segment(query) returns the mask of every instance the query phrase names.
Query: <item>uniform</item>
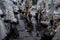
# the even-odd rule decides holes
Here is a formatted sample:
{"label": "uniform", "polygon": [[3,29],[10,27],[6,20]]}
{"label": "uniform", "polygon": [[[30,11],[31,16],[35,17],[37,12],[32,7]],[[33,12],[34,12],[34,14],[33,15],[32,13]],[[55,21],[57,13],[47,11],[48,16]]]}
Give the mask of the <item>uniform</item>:
{"label": "uniform", "polygon": [[3,15],[3,12],[0,8],[0,40],[4,39],[4,37],[8,35],[6,35],[7,32],[6,28],[2,19],[1,15]]}
{"label": "uniform", "polygon": [[9,14],[7,15],[6,16],[10,15],[9,16],[9,18],[8,19],[12,21],[16,21],[16,18],[14,17],[13,8],[13,3],[9,0],[5,0],[3,3],[6,9],[6,14]]}

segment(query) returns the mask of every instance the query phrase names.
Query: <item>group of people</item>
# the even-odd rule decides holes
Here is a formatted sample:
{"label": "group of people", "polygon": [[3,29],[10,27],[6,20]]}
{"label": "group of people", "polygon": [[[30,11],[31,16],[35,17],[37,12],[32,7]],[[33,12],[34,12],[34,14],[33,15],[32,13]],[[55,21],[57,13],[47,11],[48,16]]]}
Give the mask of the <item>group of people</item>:
{"label": "group of people", "polygon": [[[12,39],[13,40],[13,36],[15,39],[18,35],[19,36],[18,30],[17,27],[19,23],[20,18],[22,18],[22,17],[26,19],[27,20],[26,18],[27,14],[30,10],[29,11],[30,5],[31,3],[27,0],[1,0],[0,3],[0,19],[1,25],[0,23],[1,28],[0,26],[1,30],[0,28],[1,32],[1,35],[0,33],[1,37],[0,39],[3,40],[1,39],[6,40],[10,40],[11,37]],[[29,16],[30,17],[30,13]],[[28,19],[30,20],[32,19]],[[30,0],[30,1],[31,1],[32,0]],[[27,7],[27,5],[28,5],[28,6]],[[26,8],[25,9],[25,7],[26,7]],[[27,12],[27,10],[28,10],[28,11]],[[29,24],[28,23],[28,25],[29,25]]]}
{"label": "group of people", "polygon": [[[32,0],[21,0],[17,1],[17,0],[16,1],[10,0],[1,0],[0,3],[0,19],[1,25],[0,23],[1,29],[0,28],[1,32],[1,36],[2,36],[0,39],[3,40],[1,39],[6,40],[10,40],[10,38],[13,40],[13,37],[16,38],[18,37],[19,39],[19,33],[17,27],[19,23],[19,20],[24,20],[25,25],[25,29],[26,29],[28,33],[32,35],[32,33],[34,30],[34,26],[32,22],[32,17],[34,18],[36,23],[35,22],[36,25],[35,26],[37,34],[35,35],[38,37],[40,33],[41,35],[40,34],[41,38],[40,40],[52,40],[52,39],[54,36],[56,32],[55,30],[57,26],[58,25],[55,25],[56,22],[52,19],[48,16],[50,15],[47,15],[45,4],[46,6],[46,4],[43,0],[42,3],[39,8],[35,14],[35,16],[32,16],[31,12],[32,2]],[[55,23],[54,24],[54,22],[55,22]],[[2,27],[2,25],[3,25],[3,26]],[[50,26],[50,27],[49,28],[49,26]]]}

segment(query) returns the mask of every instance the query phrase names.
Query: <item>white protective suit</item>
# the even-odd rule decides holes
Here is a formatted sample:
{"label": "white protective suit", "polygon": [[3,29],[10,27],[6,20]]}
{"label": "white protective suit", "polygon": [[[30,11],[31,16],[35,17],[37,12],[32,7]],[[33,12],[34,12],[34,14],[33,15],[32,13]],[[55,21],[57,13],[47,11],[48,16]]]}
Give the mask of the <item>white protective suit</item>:
{"label": "white protective suit", "polygon": [[[16,21],[15,16],[14,18],[13,7],[13,3],[9,0],[0,0],[0,15],[4,13],[7,15],[5,16],[11,19],[9,20],[13,20]],[[6,36],[7,31],[3,21],[0,16],[0,40],[4,39],[7,35]]]}
{"label": "white protective suit", "polygon": [[60,7],[56,9],[55,10],[55,6],[56,6],[60,5],[56,2],[56,4],[55,2],[53,7],[52,5],[52,8],[48,10],[47,9],[47,13],[50,19],[51,17],[52,14],[53,16],[54,21],[56,19],[60,19]]}
{"label": "white protective suit", "polygon": [[[4,36],[8,36],[6,35],[7,31],[6,28],[2,19],[1,18],[0,16],[0,40],[4,39],[6,37]],[[3,14],[2,10],[0,8],[0,15]]]}
{"label": "white protective suit", "polygon": [[[18,8],[17,4],[13,4],[13,10],[14,12],[18,12],[19,8]],[[13,2],[17,3],[18,1],[17,0],[13,0]]]}
{"label": "white protective suit", "polygon": [[42,0],[38,0],[37,5],[37,10],[38,10],[42,8]]}
{"label": "white protective suit", "polygon": [[[14,11],[13,13],[14,6],[13,2],[9,0],[5,0],[3,3],[6,9],[6,17],[12,21],[16,21],[15,17],[14,16]],[[9,16],[9,17],[8,18],[8,16]]]}

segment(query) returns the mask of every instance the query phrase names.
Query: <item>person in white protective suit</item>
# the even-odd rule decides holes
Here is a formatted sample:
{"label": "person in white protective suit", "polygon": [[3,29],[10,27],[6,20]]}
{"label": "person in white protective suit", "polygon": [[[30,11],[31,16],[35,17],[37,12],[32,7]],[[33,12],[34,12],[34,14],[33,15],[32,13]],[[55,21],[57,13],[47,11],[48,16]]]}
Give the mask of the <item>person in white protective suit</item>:
{"label": "person in white protective suit", "polygon": [[13,10],[14,6],[13,2],[9,0],[4,0],[4,2],[3,3],[6,9],[6,15],[7,19],[8,19],[12,22],[17,22],[17,19],[15,18]]}
{"label": "person in white protective suit", "polygon": [[2,40],[6,35],[7,37],[6,32],[7,32],[3,21],[2,18],[2,17],[5,13],[5,8],[3,4],[4,1],[0,0],[0,40]]}
{"label": "person in white protective suit", "polygon": [[[60,7],[59,7],[56,9],[55,5],[57,4],[54,4],[54,6],[51,10],[51,7],[48,11],[47,9],[47,13],[49,17],[53,14],[53,18],[55,20],[56,19],[60,19]],[[57,5],[58,7],[59,5],[60,4]],[[53,13],[52,12],[53,9]]]}
{"label": "person in white protective suit", "polygon": [[14,12],[18,12],[19,9],[17,5],[17,0],[15,0],[11,1],[16,3],[15,5],[13,2],[13,10]]}
{"label": "person in white protective suit", "polygon": [[22,4],[22,9],[24,12],[25,8],[25,1],[27,0],[24,0]]}
{"label": "person in white protective suit", "polygon": [[37,10],[39,10],[42,6],[42,0],[38,0],[37,5]]}
{"label": "person in white protective suit", "polygon": [[[4,23],[1,17],[0,15],[0,17],[0,40],[4,39],[6,37],[4,36],[8,36],[6,35],[7,31],[5,27]],[[3,12],[0,8],[0,14],[1,16],[3,13]]]}

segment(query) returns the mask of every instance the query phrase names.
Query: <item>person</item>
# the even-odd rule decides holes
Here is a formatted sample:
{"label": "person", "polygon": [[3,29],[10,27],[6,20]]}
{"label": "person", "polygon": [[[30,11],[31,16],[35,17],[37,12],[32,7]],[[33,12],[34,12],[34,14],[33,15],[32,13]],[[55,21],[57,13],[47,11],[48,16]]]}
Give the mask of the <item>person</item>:
{"label": "person", "polygon": [[[17,5],[17,1],[12,1],[13,3],[13,10],[14,14],[18,14],[18,11],[19,9]],[[16,4],[15,5],[15,3],[16,3]]]}
{"label": "person", "polygon": [[45,29],[49,26],[47,24],[39,23],[37,23],[36,27],[37,35],[36,35],[38,38],[39,33],[43,31],[45,30],[43,29]]}
{"label": "person", "polygon": [[39,22],[43,20],[43,15],[44,14],[40,13],[39,18]]}
{"label": "person", "polygon": [[0,2],[0,12],[4,12],[2,14],[0,13],[1,18],[2,17],[5,17],[5,11],[6,13],[5,8],[2,2]]}
{"label": "person", "polygon": [[32,16],[33,15],[29,13],[28,16],[29,20],[31,20]]}
{"label": "person", "polygon": [[52,20],[50,20],[51,29],[53,27],[54,21]]}
{"label": "person", "polygon": [[33,26],[31,22],[28,22],[27,25],[27,32],[32,33],[33,29]]}
{"label": "person", "polygon": [[41,26],[38,22],[36,25],[36,33],[37,31],[36,37],[39,37],[39,34],[41,30]]}
{"label": "person", "polygon": [[35,20],[38,21],[38,13],[36,13],[35,16]]}
{"label": "person", "polygon": [[[7,20],[5,21],[9,20],[9,24],[13,23],[17,23],[17,20],[14,15],[14,8],[13,10],[14,6],[14,5],[12,1],[8,0],[2,0],[3,2],[3,4],[5,8],[5,12],[6,16],[4,20]],[[7,33],[7,36],[3,39],[6,40],[7,37],[8,39],[9,40],[9,38],[10,38],[8,34],[11,34],[11,31],[10,33]],[[11,36],[13,35],[9,35]],[[10,27],[11,29],[11,26]],[[13,27],[13,29],[14,29],[14,28]],[[9,29],[9,31],[10,31],[10,30]],[[12,29],[12,31],[13,31],[13,30]],[[14,30],[14,32],[15,32],[15,31]]]}
{"label": "person", "polygon": [[18,3],[17,4],[19,9],[18,12],[22,13],[22,5],[18,0]]}
{"label": "person", "polygon": [[22,4],[24,0],[21,0]]}
{"label": "person", "polygon": [[[1,22],[0,27],[0,40],[4,39],[7,34],[6,35],[7,32],[4,22],[2,19],[2,15],[4,15],[2,9],[0,9],[0,24]],[[3,7],[2,4],[1,6]],[[1,8],[1,7],[0,6],[0,8]]]}
{"label": "person", "polygon": [[35,12],[35,18],[36,22],[38,22],[38,18],[39,14],[38,15],[39,11],[39,9],[36,14]]}
{"label": "person", "polygon": [[6,16],[10,15],[9,16],[9,18],[7,17],[11,22],[16,22],[17,20],[14,15],[13,10],[13,6],[14,8],[12,1],[8,0],[4,0],[4,2],[3,3],[6,9]]}
{"label": "person", "polygon": [[41,40],[52,40],[56,32],[55,31],[55,30],[46,29],[43,34],[41,38]]}

